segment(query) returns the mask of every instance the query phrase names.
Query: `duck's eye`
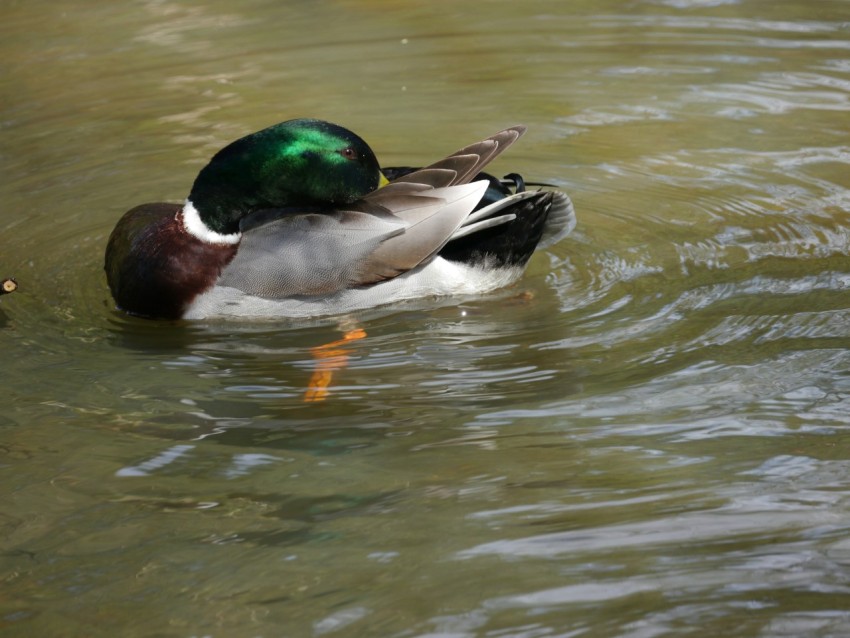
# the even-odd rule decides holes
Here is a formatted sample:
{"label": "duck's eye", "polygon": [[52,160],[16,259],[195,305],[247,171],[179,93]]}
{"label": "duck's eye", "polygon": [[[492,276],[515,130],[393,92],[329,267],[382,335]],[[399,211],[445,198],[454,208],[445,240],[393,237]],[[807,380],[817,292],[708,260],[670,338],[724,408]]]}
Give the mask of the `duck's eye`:
{"label": "duck's eye", "polygon": [[358,159],[358,155],[356,151],[351,147],[346,147],[338,152],[345,158],[349,160],[354,160]]}

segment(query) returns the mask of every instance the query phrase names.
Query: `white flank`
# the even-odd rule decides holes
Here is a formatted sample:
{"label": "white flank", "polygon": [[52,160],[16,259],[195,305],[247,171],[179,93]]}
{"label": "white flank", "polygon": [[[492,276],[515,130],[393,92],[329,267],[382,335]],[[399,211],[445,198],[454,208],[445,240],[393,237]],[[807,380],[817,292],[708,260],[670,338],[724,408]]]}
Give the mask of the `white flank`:
{"label": "white flank", "polygon": [[184,227],[188,233],[206,243],[213,244],[237,244],[241,239],[241,233],[224,234],[216,232],[208,228],[201,218],[197,210],[189,199],[187,199],[182,209],[182,219]]}
{"label": "white flank", "polygon": [[184,319],[198,319],[216,317],[227,318],[305,318],[347,313],[398,302],[427,298],[482,294],[505,286],[520,278],[523,267],[491,268],[485,264],[473,266],[445,260],[438,257],[426,265],[389,280],[368,287],[348,289],[326,297],[304,298],[267,299],[248,295],[235,288],[218,286],[198,296],[183,315]]}

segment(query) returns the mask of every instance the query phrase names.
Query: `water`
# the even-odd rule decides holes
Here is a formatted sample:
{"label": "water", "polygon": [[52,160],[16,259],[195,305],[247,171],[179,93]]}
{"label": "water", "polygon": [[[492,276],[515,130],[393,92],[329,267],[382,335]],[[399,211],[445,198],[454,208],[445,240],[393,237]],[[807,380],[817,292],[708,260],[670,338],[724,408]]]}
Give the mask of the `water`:
{"label": "water", "polygon": [[[5,497],[0,508],[0,626],[8,636],[415,636],[468,637],[842,636],[850,634],[850,175],[850,4],[701,0],[443,3],[311,2],[188,3],[163,0],[110,4],[81,0],[54,7],[8,1],[2,8],[0,276],[16,276],[20,291],[0,299],[3,405],[0,415],[0,469]],[[518,287],[482,298],[404,306],[353,318],[369,335],[348,345],[348,368],[337,373],[327,401],[305,404],[303,394],[314,365],[311,348],[341,337],[336,322],[155,324],[114,312],[101,270],[105,238],[124,210],[143,201],[180,200],[210,153],[244,133],[298,115],[330,118],[364,135],[386,165],[426,161],[516,122],[531,130],[495,167],[559,185],[573,196],[580,220],[574,235],[534,258]]]}

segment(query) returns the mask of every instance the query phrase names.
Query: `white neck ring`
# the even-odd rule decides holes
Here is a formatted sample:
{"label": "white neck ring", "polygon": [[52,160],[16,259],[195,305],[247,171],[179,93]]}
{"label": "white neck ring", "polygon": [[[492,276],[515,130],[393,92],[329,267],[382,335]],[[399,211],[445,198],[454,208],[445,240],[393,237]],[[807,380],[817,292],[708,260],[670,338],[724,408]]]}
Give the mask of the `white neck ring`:
{"label": "white neck ring", "polygon": [[206,243],[231,245],[239,243],[242,236],[240,232],[229,234],[224,234],[216,232],[208,228],[201,218],[197,210],[189,199],[187,199],[181,211],[181,216],[184,227],[188,233]]}

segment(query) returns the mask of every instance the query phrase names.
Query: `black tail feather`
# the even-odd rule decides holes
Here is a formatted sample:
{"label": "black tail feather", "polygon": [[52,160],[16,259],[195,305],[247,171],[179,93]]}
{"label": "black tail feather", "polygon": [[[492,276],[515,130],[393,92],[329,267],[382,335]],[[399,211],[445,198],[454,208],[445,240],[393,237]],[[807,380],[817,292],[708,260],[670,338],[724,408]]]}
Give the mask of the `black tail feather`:
{"label": "black tail feather", "polygon": [[500,267],[523,266],[534,252],[544,232],[552,201],[553,193],[542,191],[505,209],[498,214],[514,213],[517,217],[513,221],[477,232],[450,242],[440,251],[439,255],[447,260],[473,264],[486,262],[489,266]]}
{"label": "black tail feather", "polygon": [[[503,267],[524,266],[543,239],[546,245],[568,233],[576,221],[568,197],[561,192],[539,191],[527,199],[519,201],[499,211],[497,215],[515,214],[517,218],[512,221],[476,232],[449,242],[437,254],[448,260],[470,264],[485,263],[492,267]],[[489,181],[488,188],[475,210],[483,208],[519,192],[525,192],[527,185],[540,186],[544,184],[526,182],[519,174],[511,173],[500,179],[483,171],[475,179]],[[381,170],[390,182],[417,169],[411,167],[386,167]],[[556,227],[547,229],[547,222],[553,207],[553,202],[557,202]]]}

